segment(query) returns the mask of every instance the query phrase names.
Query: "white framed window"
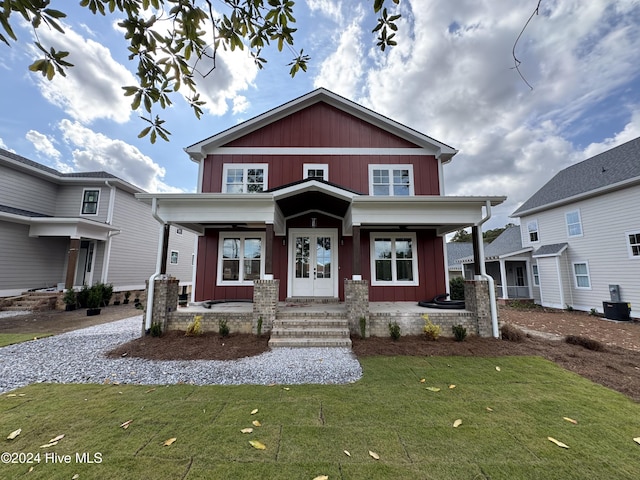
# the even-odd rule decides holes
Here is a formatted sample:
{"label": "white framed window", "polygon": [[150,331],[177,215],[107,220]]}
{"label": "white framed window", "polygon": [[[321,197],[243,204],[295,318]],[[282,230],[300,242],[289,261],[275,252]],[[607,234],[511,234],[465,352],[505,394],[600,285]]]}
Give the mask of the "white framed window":
{"label": "white framed window", "polygon": [[100,189],[86,189],[86,187],[83,191],[83,198],[81,210],[81,215],[96,215],[98,212],[98,205],[100,193]]}
{"label": "white framed window", "polygon": [[533,280],[534,286],[540,286],[540,283],[538,265],[533,263],[532,268]]}
{"label": "white framed window", "polygon": [[538,242],[539,242],[539,235],[538,224],[537,220],[532,220],[528,222],[527,223],[527,230],[529,237],[529,241],[533,243]]}
{"label": "white framed window", "polygon": [[579,210],[575,210],[566,213],[565,215],[567,228],[567,233],[569,237],[577,237],[583,235],[580,212]]}
{"label": "white framed window", "polygon": [[591,288],[589,271],[587,262],[574,262],[573,265],[575,284],[576,288],[585,289],[589,289]]}
{"label": "white framed window", "polygon": [[178,235],[182,235],[183,233],[183,229],[181,228],[176,228],[176,234]]}
{"label": "white framed window", "polygon": [[640,230],[625,232],[626,237],[629,255],[629,259],[630,258],[640,259]]}
{"label": "white framed window", "polygon": [[414,184],[413,165],[387,165],[369,164],[369,194],[373,196],[414,196]]}
{"label": "white framed window", "polygon": [[371,233],[370,239],[371,251],[370,257],[371,261],[371,285],[383,285],[406,286],[419,284],[417,253],[417,245],[415,233],[406,233],[402,234],[386,232],[382,233]]}
{"label": "white framed window", "polygon": [[175,250],[171,250],[170,255],[170,264],[172,265],[176,265],[178,264],[179,252]]}
{"label": "white framed window", "polygon": [[264,275],[264,255],[265,235],[262,233],[229,233],[220,234],[219,247],[217,285],[252,285],[254,280],[261,279]]}
{"label": "white framed window", "polygon": [[223,168],[222,193],[252,193],[261,192],[268,189],[268,164],[224,164]]}
{"label": "white framed window", "polygon": [[311,164],[305,163],[303,166],[303,179],[311,178],[315,178],[323,180],[328,182],[328,164]]}

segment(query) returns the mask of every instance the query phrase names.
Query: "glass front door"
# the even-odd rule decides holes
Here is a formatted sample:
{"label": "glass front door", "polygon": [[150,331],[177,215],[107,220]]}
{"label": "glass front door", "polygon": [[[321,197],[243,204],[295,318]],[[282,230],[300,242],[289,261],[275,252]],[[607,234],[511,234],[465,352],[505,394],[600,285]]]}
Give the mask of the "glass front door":
{"label": "glass front door", "polygon": [[337,256],[336,243],[337,232],[324,230],[320,231],[313,229],[303,231],[299,230],[290,232],[291,286],[291,296],[304,297],[331,297],[335,296],[336,273],[335,268]]}

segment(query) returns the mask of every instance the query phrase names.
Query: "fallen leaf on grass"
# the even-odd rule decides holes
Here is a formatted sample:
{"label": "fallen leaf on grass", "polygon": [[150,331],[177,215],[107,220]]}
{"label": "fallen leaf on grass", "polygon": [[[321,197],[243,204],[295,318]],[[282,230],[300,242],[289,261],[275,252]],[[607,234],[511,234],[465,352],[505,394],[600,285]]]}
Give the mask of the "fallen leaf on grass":
{"label": "fallen leaf on grass", "polygon": [[577,424],[579,423],[575,420],[568,417],[563,417],[564,420],[573,424]]}
{"label": "fallen leaf on grass", "polygon": [[241,433],[246,434],[251,433],[253,432],[253,428],[245,428],[241,430]]}
{"label": "fallen leaf on grass", "polygon": [[498,366],[495,367],[496,371],[500,372],[501,370],[502,369]]}
{"label": "fallen leaf on grass", "polygon": [[148,389],[150,390],[145,391],[145,393],[150,393],[156,390],[155,386],[154,388]]}
{"label": "fallen leaf on grass", "polygon": [[34,469],[34,468],[35,467],[31,466],[28,471],[27,473],[31,473]]}
{"label": "fallen leaf on grass", "polygon": [[256,427],[261,427],[261,423],[257,420],[255,420],[251,423]]}
{"label": "fallen leaf on grass", "polygon": [[12,440],[16,438],[21,433],[21,429],[18,429],[12,432],[7,436],[7,440]]}
{"label": "fallen leaf on grass", "polygon": [[454,384],[452,384],[447,388],[452,389],[456,388],[456,385]]}
{"label": "fallen leaf on grass", "polygon": [[552,437],[548,437],[548,440],[555,444],[559,447],[567,449],[570,447]]}
{"label": "fallen leaf on grass", "polygon": [[462,423],[462,420],[460,419],[458,419],[454,421],[453,426],[455,428],[459,427]]}
{"label": "fallen leaf on grass", "polygon": [[325,475],[321,475],[316,477],[312,480],[328,480],[329,478],[329,477]]}
{"label": "fallen leaf on grass", "polygon": [[81,477],[80,476],[79,474],[75,474],[72,478],[71,480],[77,480]]}
{"label": "fallen leaf on grass", "polygon": [[640,437],[637,437],[633,439],[634,441],[635,442],[639,444],[640,444]]}
{"label": "fallen leaf on grass", "polygon": [[54,441],[56,442],[51,442],[40,446],[40,448],[46,448],[57,445],[58,443],[58,441]]}
{"label": "fallen leaf on grass", "polygon": [[49,443],[57,442],[62,439],[63,439],[65,435],[63,434],[62,434],[55,437],[50,440],[49,439]]}
{"label": "fallen leaf on grass", "polygon": [[427,390],[434,392],[439,392],[441,389],[437,387],[426,387]]}
{"label": "fallen leaf on grass", "polygon": [[134,420],[130,420],[125,422],[120,425],[120,428],[127,429],[129,426],[133,421]]}
{"label": "fallen leaf on grass", "polygon": [[167,439],[163,444],[163,446],[169,446],[173,444],[177,439],[176,437],[172,437],[174,438]]}
{"label": "fallen leaf on grass", "polygon": [[370,451],[368,452],[371,457],[376,460],[379,460],[380,458],[378,454],[372,451]]}
{"label": "fallen leaf on grass", "polygon": [[258,413],[258,409],[253,409],[255,410],[252,410],[250,414],[253,415],[257,414]]}
{"label": "fallen leaf on grass", "polygon": [[283,390],[288,391],[291,389],[288,387],[283,387]]}
{"label": "fallen leaf on grass", "polygon": [[254,440],[249,441],[249,442],[252,447],[259,450],[265,450],[266,448],[266,446],[262,443],[256,440]]}
{"label": "fallen leaf on grass", "polygon": [[420,383],[425,383],[426,381],[426,379],[425,378],[421,378],[420,381]]}
{"label": "fallen leaf on grass", "polygon": [[493,412],[494,410],[490,407],[486,407],[487,412]]}
{"label": "fallen leaf on grass", "polygon": [[351,455],[349,451],[345,450],[343,452],[349,457],[351,457]]}

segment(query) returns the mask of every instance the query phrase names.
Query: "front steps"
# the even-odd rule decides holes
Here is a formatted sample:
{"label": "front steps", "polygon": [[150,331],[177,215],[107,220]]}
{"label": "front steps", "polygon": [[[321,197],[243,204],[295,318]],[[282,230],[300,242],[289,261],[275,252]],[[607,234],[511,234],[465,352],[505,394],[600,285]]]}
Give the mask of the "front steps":
{"label": "front steps", "polygon": [[58,297],[55,293],[45,292],[29,292],[22,295],[5,299],[0,310],[5,311],[34,311],[55,310]]}
{"label": "front steps", "polygon": [[273,348],[282,347],[351,347],[348,323],[343,312],[325,312],[317,311],[305,312],[298,309],[285,309],[278,312],[270,335],[269,346]]}

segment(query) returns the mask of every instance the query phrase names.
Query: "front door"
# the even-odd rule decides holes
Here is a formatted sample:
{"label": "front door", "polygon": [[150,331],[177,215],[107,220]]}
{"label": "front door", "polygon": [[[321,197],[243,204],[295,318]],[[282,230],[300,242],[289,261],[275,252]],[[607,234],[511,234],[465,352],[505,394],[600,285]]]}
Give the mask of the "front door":
{"label": "front door", "polygon": [[290,296],[297,297],[337,297],[337,231],[333,229],[292,229],[289,236]]}

